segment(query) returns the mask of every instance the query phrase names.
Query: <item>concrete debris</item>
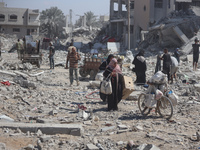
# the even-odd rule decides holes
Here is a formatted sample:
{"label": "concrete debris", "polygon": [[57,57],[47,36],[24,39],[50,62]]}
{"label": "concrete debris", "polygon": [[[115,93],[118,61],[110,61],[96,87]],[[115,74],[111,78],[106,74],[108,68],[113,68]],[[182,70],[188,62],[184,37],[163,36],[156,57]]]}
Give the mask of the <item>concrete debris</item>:
{"label": "concrete debris", "polygon": [[193,11],[197,7],[191,7],[190,14],[189,12],[187,15],[183,14],[185,13],[180,11],[179,14],[175,12],[170,13],[166,18],[163,18],[152,27],[151,27],[149,32],[146,36],[145,40],[140,43],[139,45],[139,49],[145,49],[149,51],[154,50],[156,49],[155,53],[164,47],[166,47],[174,50],[175,48],[179,47],[181,51],[182,54],[188,54],[190,53],[192,49],[191,44],[194,40],[193,36],[194,37],[196,37],[200,38],[199,29],[198,25],[200,22],[200,16],[196,15],[194,15]]}
{"label": "concrete debris", "polygon": [[[198,10],[195,6],[187,15],[180,11],[171,13],[166,17],[155,23],[155,26],[151,27],[149,32],[145,34],[145,40],[139,43],[138,49],[132,51],[128,50],[116,55],[117,58],[123,58],[122,65],[122,74],[132,78],[133,82],[137,79],[133,69],[132,61],[140,49],[144,49],[147,67],[146,78],[148,81],[154,73],[158,54],[165,47],[169,48],[169,53],[173,56],[174,49],[178,47],[181,49],[181,54],[179,68],[177,75],[177,79],[172,84],[168,84],[168,89],[172,91],[179,96],[179,100],[173,110],[173,115],[172,119],[167,121],[159,116],[156,110],[152,109],[149,115],[145,117],[141,115],[137,100],[139,95],[147,89],[145,87],[134,85],[134,90],[126,100],[121,100],[118,105],[118,111],[107,111],[107,103],[102,101],[99,96],[99,91],[100,81],[91,81],[89,75],[80,78],[79,87],[75,81],[71,87],[70,84],[69,69],[65,69],[66,57],[68,53],[66,50],[72,39],[61,39],[62,45],[55,53],[54,57],[56,69],[49,69],[49,65],[48,50],[42,50],[43,59],[40,68],[36,68],[29,63],[23,63],[18,59],[15,44],[18,39],[14,36],[0,34],[3,40],[2,55],[0,62],[0,79],[2,83],[9,81],[9,86],[1,84],[0,89],[0,125],[0,137],[2,144],[0,142],[0,149],[12,149],[12,138],[16,139],[15,146],[16,149],[96,149],[104,150],[115,149],[139,150],[178,149],[198,149],[199,133],[198,127],[200,123],[200,111],[199,107],[200,103],[199,97],[200,93],[200,74],[199,65],[197,71],[193,71],[192,67],[193,55],[187,55],[191,52],[195,37],[200,37],[199,26],[200,22],[198,14]],[[101,56],[104,61],[111,52],[106,49],[109,36],[105,36],[103,33],[99,35],[99,29],[90,30],[89,28],[79,28],[73,31],[74,42],[81,56],[78,66],[84,65],[85,52],[89,53],[91,49],[100,52],[97,56]],[[89,42],[92,42],[93,47],[89,48]],[[121,51],[124,48],[120,47]]]}
{"label": "concrete debris", "polygon": [[19,76],[16,76],[13,80],[14,82],[18,84],[22,87],[27,88],[31,88],[35,89],[36,87],[36,85],[34,83],[30,82],[27,80]]}
{"label": "concrete debris", "polygon": [[87,149],[88,150],[98,150],[100,149],[96,146],[92,144],[88,144],[86,145]]}
{"label": "concrete debris", "polygon": [[26,133],[27,131],[34,132],[38,130],[36,129],[40,129],[43,134],[53,135],[54,134],[67,134],[77,136],[81,136],[81,135],[83,131],[82,126],[77,124],[71,124],[67,125],[61,124],[46,124],[22,123],[9,123],[3,122],[0,124],[0,128],[6,128],[15,129],[19,128],[22,132]]}
{"label": "concrete debris", "polygon": [[0,149],[3,150],[7,150],[6,145],[5,143],[0,143]]}
{"label": "concrete debris", "polygon": [[13,121],[15,120],[5,115],[0,115],[0,121],[15,122]]}

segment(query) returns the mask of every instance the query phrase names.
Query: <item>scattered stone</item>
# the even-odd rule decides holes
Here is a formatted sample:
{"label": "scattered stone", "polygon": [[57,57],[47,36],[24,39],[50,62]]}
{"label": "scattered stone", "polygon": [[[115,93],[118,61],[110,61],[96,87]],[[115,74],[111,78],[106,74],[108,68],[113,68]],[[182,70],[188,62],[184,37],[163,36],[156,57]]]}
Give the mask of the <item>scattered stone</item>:
{"label": "scattered stone", "polygon": [[105,132],[106,131],[115,129],[115,126],[109,126],[111,127],[106,127],[101,129],[101,132]]}
{"label": "scattered stone", "polygon": [[88,150],[98,150],[100,149],[96,146],[92,144],[88,144],[86,145],[87,149]]}

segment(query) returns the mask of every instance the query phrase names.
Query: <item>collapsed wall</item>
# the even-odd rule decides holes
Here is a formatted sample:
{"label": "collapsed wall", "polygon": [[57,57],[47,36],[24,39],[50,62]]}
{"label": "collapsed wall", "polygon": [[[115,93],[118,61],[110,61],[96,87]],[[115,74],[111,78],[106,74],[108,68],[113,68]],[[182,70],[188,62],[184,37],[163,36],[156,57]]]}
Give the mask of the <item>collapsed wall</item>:
{"label": "collapsed wall", "polygon": [[176,13],[172,12],[169,17],[161,19],[155,26],[151,27],[149,32],[145,35],[145,40],[140,43],[139,45],[139,49],[143,49],[156,52],[166,47],[166,48],[174,50],[174,49],[178,47],[184,51],[181,51],[185,54],[190,53],[190,50],[184,48],[184,47],[192,42],[194,37],[199,36],[200,24],[200,16],[197,16],[194,12],[190,10],[189,13],[186,14],[183,12]]}

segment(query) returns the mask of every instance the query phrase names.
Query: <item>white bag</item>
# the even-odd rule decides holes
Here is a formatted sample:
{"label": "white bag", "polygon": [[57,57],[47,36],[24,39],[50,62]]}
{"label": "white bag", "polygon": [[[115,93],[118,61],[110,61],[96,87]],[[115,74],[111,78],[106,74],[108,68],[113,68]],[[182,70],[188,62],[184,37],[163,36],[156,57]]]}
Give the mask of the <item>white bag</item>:
{"label": "white bag", "polygon": [[100,71],[99,71],[95,77],[95,80],[98,81],[103,81],[103,77],[104,79],[103,74],[104,70]]}
{"label": "white bag", "polygon": [[178,95],[176,95],[173,91],[169,91],[171,92],[168,92],[168,96],[171,101],[174,107],[175,106],[178,104],[178,99],[179,99]]}
{"label": "white bag", "polygon": [[110,78],[111,77],[107,77],[106,79],[101,82],[100,87],[100,91],[101,93],[109,95],[112,94],[112,86]]}
{"label": "white bag", "polygon": [[155,98],[157,100],[159,100],[163,95],[163,93],[159,90],[157,89],[155,93],[156,93]]}
{"label": "white bag", "polygon": [[167,75],[162,72],[163,71],[159,71],[153,75],[150,79],[150,82],[162,84],[162,83],[166,83],[167,81]]}
{"label": "white bag", "polygon": [[157,101],[155,99],[155,94],[146,94],[145,101],[145,106],[149,108],[155,108],[157,103]]}

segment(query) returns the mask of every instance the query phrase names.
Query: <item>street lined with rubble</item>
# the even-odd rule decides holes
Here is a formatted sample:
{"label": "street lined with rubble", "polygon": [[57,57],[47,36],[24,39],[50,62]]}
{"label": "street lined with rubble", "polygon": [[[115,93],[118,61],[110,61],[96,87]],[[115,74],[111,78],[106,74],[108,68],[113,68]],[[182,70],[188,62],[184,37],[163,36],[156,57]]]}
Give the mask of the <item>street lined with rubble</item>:
{"label": "street lined with rubble", "polygon": [[[174,113],[172,119],[168,121],[162,118],[153,111],[147,117],[143,117],[138,108],[137,101],[138,95],[146,89],[140,86],[135,86],[135,90],[126,100],[122,100],[118,105],[120,110],[110,112],[106,111],[107,105],[100,99],[98,91],[99,81],[90,81],[88,76],[87,78],[80,77],[80,86],[69,87],[69,70],[60,65],[56,66],[54,70],[49,70],[48,51],[43,50],[43,61],[40,69],[30,63],[22,64],[17,58],[17,53],[7,53],[9,52],[2,53],[2,58],[0,63],[1,69],[1,81],[9,81],[10,85],[1,84],[0,88],[1,106],[1,122],[0,139],[2,148],[11,149],[67,149],[128,149],[127,144],[133,148],[144,149],[145,145],[149,148],[166,150],[171,149],[197,149],[199,146],[199,107],[200,103],[198,95],[198,84],[194,91],[189,91],[189,84],[182,84],[182,80],[188,80],[192,79],[198,81],[200,71],[193,72],[191,69],[192,63],[183,57],[181,59],[180,69],[178,74],[179,80],[170,86],[179,97],[178,105],[174,109]],[[151,56],[149,51],[146,55],[147,65],[148,63],[147,80],[153,75],[156,61],[156,56]],[[123,74],[131,77],[135,82],[135,75],[128,66],[130,60],[128,55],[123,65]],[[66,62],[67,51],[56,51],[55,58],[55,64],[59,64],[59,62]]]}

